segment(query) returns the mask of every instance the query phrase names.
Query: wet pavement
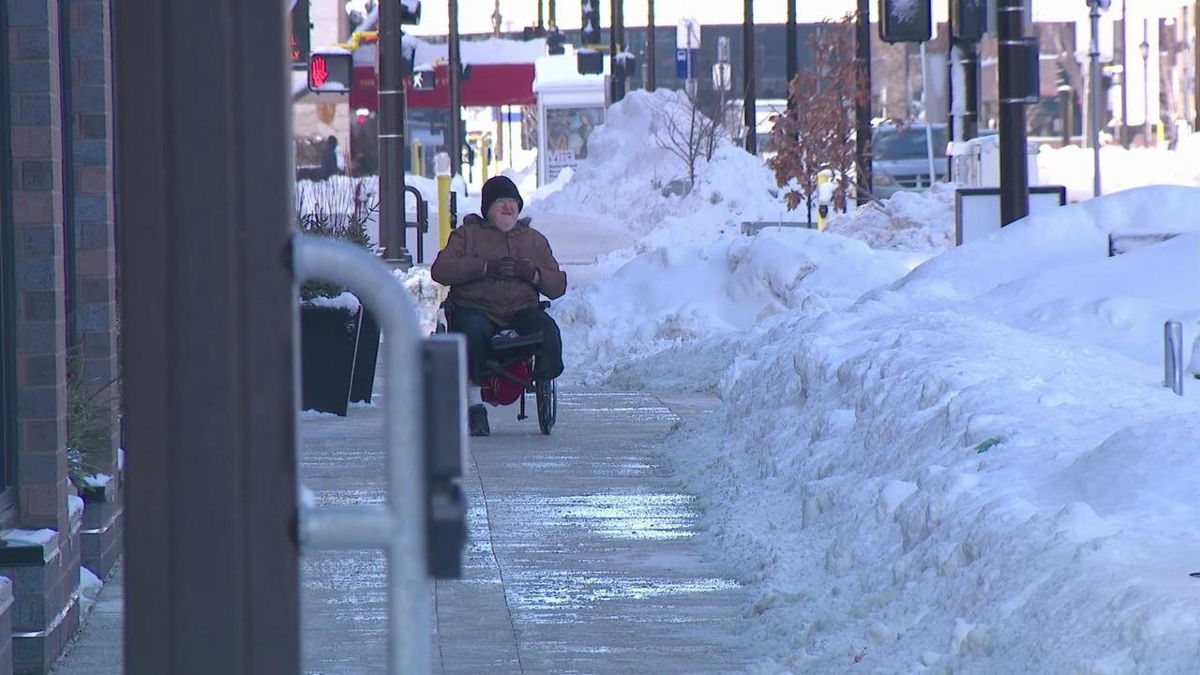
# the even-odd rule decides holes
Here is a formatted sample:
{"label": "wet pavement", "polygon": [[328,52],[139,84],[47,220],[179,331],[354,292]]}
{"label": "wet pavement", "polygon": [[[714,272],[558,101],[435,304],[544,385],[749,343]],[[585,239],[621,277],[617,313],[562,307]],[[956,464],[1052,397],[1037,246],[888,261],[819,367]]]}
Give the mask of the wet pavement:
{"label": "wet pavement", "polygon": [[[515,407],[489,410],[494,435],[473,441],[464,485],[468,496],[470,537],[463,579],[439,581],[434,584],[434,672],[442,673],[742,673],[753,658],[742,632],[748,597],[694,536],[697,515],[692,497],[677,492],[675,480],[654,447],[681,419],[657,398],[645,394],[564,392],[560,395],[559,424],[550,437],[540,435],[535,419],[515,421]],[[304,556],[302,597],[306,673],[333,674],[384,673],[386,620],[384,556],[370,551],[316,551]],[[301,421],[303,447],[301,478],[320,505],[383,502],[382,407],[354,407],[347,418],[305,415]],[[89,659],[95,644],[120,644],[119,621],[92,622],[60,672],[115,675],[121,670],[109,651],[103,663]],[[120,606],[119,587],[104,589],[100,602]],[[686,417],[704,407],[685,402],[670,406]]]}

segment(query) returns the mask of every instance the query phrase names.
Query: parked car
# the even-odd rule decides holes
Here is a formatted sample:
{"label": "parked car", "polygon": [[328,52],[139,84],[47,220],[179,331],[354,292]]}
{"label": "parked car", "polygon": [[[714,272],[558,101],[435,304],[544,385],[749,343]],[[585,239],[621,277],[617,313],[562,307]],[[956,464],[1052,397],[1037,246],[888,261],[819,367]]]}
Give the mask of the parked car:
{"label": "parked car", "polygon": [[[873,133],[872,144],[873,195],[878,198],[886,198],[900,191],[928,189],[934,181],[949,181],[950,164],[947,155],[949,141],[947,124],[936,123],[931,126],[935,177],[930,177],[925,123],[917,123],[900,127],[893,124],[880,124]],[[996,130],[979,130],[980,137],[996,135]]]}
{"label": "parked car", "polygon": [[933,181],[948,180],[949,164],[946,155],[948,132],[945,124],[935,124],[931,125],[935,177],[930,176],[925,123],[900,126],[884,123],[876,128],[872,137],[872,155],[873,195],[879,198],[885,198],[903,190],[918,190],[930,187]]}

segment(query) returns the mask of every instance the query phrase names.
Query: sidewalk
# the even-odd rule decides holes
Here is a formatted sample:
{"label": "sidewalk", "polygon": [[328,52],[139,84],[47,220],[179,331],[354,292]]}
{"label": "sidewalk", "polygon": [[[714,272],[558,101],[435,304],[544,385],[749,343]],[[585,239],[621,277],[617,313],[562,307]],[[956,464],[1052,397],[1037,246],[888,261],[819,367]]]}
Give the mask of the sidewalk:
{"label": "sidewalk", "polygon": [[[658,399],[643,393],[561,393],[558,425],[550,437],[540,435],[535,420],[515,421],[515,408],[490,409],[493,436],[473,440],[466,481],[471,535],[464,578],[435,584],[435,673],[708,673],[745,671],[751,651],[738,626],[748,597],[709,557],[692,535],[696,517],[690,496],[677,493],[670,471],[659,462],[653,447],[680,419]],[[306,672],[328,674],[384,673],[386,615],[383,555],[364,551],[321,551],[305,556],[303,599]],[[382,502],[382,407],[356,407],[347,418],[304,417],[301,481],[314,491],[319,504]],[[115,675],[121,671],[111,650],[95,660],[103,647],[120,645],[120,624],[94,612],[83,635],[57,672],[65,674]],[[119,606],[120,585],[111,585],[103,591],[98,608]],[[676,407],[684,415],[699,409],[693,401]]]}

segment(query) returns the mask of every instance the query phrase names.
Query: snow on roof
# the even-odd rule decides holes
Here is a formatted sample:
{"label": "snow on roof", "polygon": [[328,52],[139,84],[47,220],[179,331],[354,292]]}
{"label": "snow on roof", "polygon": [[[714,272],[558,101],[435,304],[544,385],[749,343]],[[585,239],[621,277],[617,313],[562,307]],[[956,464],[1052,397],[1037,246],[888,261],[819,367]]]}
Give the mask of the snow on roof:
{"label": "snow on roof", "polygon": [[[523,41],[493,38],[480,41],[460,40],[460,54],[463,64],[532,64],[546,53],[545,39],[538,39]],[[430,64],[440,60],[448,60],[449,56],[448,44],[443,43],[437,44],[428,42],[405,34],[404,43],[407,48],[415,47],[414,64]]]}

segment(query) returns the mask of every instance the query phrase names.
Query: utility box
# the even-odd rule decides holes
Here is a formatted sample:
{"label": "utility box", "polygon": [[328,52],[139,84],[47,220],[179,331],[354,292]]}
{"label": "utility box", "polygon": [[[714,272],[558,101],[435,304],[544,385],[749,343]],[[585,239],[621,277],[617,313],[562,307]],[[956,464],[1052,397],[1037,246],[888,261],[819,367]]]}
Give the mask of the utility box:
{"label": "utility box", "polygon": [[[960,143],[950,143],[948,151],[950,161],[951,181],[967,187],[998,187],[1000,183],[1000,147],[998,134],[990,134]],[[1026,143],[1028,182],[1034,186],[1039,180],[1037,157],[1039,150],[1035,143]]]}

